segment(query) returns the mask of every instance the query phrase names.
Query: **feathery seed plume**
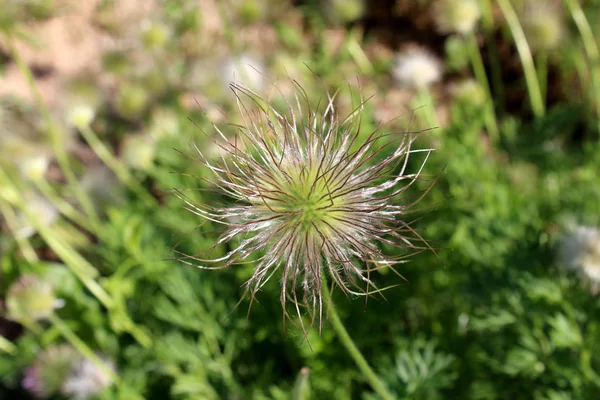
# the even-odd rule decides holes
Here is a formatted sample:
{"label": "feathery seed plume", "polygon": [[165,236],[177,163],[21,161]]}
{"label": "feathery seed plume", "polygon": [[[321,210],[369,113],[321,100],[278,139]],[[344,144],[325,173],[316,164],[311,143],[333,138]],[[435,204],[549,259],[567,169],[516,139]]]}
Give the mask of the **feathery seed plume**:
{"label": "feathery seed plume", "polygon": [[[232,87],[244,123],[237,125],[237,139],[229,139],[219,127],[214,127],[219,136],[219,161],[204,155],[197,147],[201,163],[213,173],[210,183],[234,200],[230,206],[217,207],[197,202],[178,192],[192,213],[226,227],[213,248],[227,241],[235,247],[224,256],[216,259],[206,259],[201,254],[187,255],[180,252],[180,261],[206,269],[217,269],[250,262],[252,253],[259,254],[252,277],[246,282],[245,293],[253,300],[259,289],[277,273],[281,273],[281,292],[280,299],[285,317],[290,317],[285,306],[290,301],[297,315],[301,316],[300,306],[306,306],[320,322],[322,315],[322,287],[330,278],[345,294],[368,295],[380,291],[371,277],[372,272],[404,262],[409,255],[430,247],[412,227],[406,216],[426,193],[431,185],[422,192],[409,194],[409,189],[417,180],[432,149],[411,149],[418,132],[384,133],[381,126],[373,132],[361,132],[363,102],[346,118],[339,117],[334,106],[335,96],[328,95],[323,111],[309,105],[308,96],[295,81],[297,91],[294,100],[287,102],[287,110],[283,113],[249,89],[234,83]],[[425,159],[415,172],[409,172],[409,155],[423,151]],[[382,245],[390,245],[404,250],[401,255],[389,256],[382,251]],[[300,301],[298,287],[303,294]]]}

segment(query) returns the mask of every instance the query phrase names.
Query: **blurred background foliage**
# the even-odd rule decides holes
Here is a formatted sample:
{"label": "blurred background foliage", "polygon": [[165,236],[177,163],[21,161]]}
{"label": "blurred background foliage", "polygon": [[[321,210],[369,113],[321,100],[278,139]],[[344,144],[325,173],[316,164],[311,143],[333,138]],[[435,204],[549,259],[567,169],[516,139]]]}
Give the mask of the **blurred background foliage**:
{"label": "blurred background foliage", "polygon": [[[597,296],[600,282],[600,61],[600,3],[596,0],[457,0],[435,1],[371,0],[220,0],[136,1],[0,0],[0,316],[0,398],[200,399],[376,399],[328,325],[305,336],[294,326],[283,327],[276,280],[263,288],[247,317],[247,301],[236,307],[253,265],[238,266],[215,272],[202,271],[176,261],[174,249],[190,255],[213,245],[219,229],[192,216],[173,192],[176,188],[200,202],[227,202],[203,181],[193,145],[218,158],[213,125],[240,122],[229,81],[238,80],[275,102],[293,93],[290,78],[298,81],[314,104],[341,88],[335,103],[342,116],[367,97],[362,124],[366,132],[395,117],[386,130],[426,130],[417,146],[436,148],[423,173],[437,180],[415,225],[435,250],[418,254],[399,270],[406,280],[381,299],[363,300],[334,296],[349,332],[391,391],[400,399],[591,399],[600,396],[600,309]],[[383,286],[400,283],[395,275],[384,271],[375,278]],[[224,247],[211,250],[215,256],[228,250]]]}

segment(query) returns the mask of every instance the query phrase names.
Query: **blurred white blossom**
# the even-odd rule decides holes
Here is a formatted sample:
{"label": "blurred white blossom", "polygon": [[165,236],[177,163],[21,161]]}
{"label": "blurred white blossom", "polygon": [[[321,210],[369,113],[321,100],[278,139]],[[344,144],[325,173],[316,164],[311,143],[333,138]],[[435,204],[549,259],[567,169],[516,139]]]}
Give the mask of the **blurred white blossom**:
{"label": "blurred white blossom", "polygon": [[328,21],[333,24],[346,24],[361,18],[365,12],[365,4],[364,0],[326,0],[322,3],[324,13]]}
{"label": "blurred white blossom", "polygon": [[560,8],[553,4],[547,1],[530,0],[525,2],[521,15],[522,15],[523,28],[530,46],[533,50],[550,50],[556,48],[560,43],[564,34],[564,28],[563,17]]}
{"label": "blurred white blossom", "polygon": [[419,88],[424,88],[441,80],[443,71],[441,63],[437,57],[423,47],[410,47],[396,55],[395,62],[392,71],[393,78],[401,85]]}
{"label": "blurred white blossom", "polygon": [[449,88],[451,95],[457,100],[464,104],[468,104],[477,108],[481,108],[485,104],[487,99],[485,91],[477,81],[471,78],[467,78],[458,82],[452,83]]}
{"label": "blurred white blossom", "polygon": [[39,354],[33,364],[25,370],[24,376],[21,382],[22,387],[37,397],[42,398],[48,397],[59,391],[65,380],[70,373],[73,365],[75,361],[79,356],[73,347],[65,344],[50,347]]}
{"label": "blurred white blossom", "polygon": [[161,139],[165,137],[171,137],[175,136],[179,133],[180,129],[179,117],[175,111],[169,108],[163,107],[159,107],[154,109],[151,116],[151,120],[149,130],[151,136],[156,139]]}
{"label": "blurred white blossom", "polygon": [[472,32],[475,28],[481,16],[481,11],[477,0],[440,0],[435,3],[433,10],[433,16],[438,29],[442,33],[455,33],[466,34]]}
{"label": "blurred white blossom", "polygon": [[584,277],[589,280],[595,285],[600,284],[600,229],[593,227],[579,226],[564,235],[560,243],[560,258],[562,263],[569,268],[577,269]]}
{"label": "blurred white blossom", "polygon": [[152,166],[156,152],[157,144],[153,137],[147,134],[131,134],[126,136],[121,145],[121,156],[125,164],[133,168],[144,170],[149,168]]}
{"label": "blurred white blossom", "polygon": [[241,83],[255,91],[260,91],[263,87],[264,83],[265,67],[261,62],[250,56],[246,55],[243,55],[238,57],[230,57],[226,62],[222,70],[222,82],[225,88],[229,89],[229,84],[233,82],[237,83]]}
{"label": "blurred white blossom", "polygon": [[44,179],[48,167],[52,161],[53,155],[46,141],[46,137],[42,133],[42,126],[37,115],[24,104],[10,97],[0,98],[0,158],[14,167],[25,179],[34,181]]}
{"label": "blurred white blossom", "polygon": [[[82,358],[74,364],[70,374],[63,383],[61,392],[73,399],[80,400],[84,400],[93,397],[101,392],[111,384],[111,378],[93,363],[87,359]],[[114,370],[114,366],[109,362],[104,360],[106,365],[110,370]]]}
{"label": "blurred white blossom", "polygon": [[52,203],[42,196],[34,192],[28,192],[23,195],[27,209],[27,214],[21,210],[17,210],[15,231],[13,232],[16,237],[27,238],[33,236],[36,232],[36,225],[38,224],[44,227],[47,227],[53,224],[59,217],[59,213]]}
{"label": "blurred white blossom", "polygon": [[88,169],[81,179],[81,185],[83,189],[88,195],[92,201],[94,207],[99,214],[103,214],[107,206],[118,206],[125,202],[125,189],[114,173],[104,165],[101,165]]}
{"label": "blurred white blossom", "polygon": [[79,129],[89,126],[95,117],[95,112],[94,108],[90,105],[82,103],[71,105],[67,111],[67,119],[70,124],[75,127]]}
{"label": "blurred white blossom", "polygon": [[13,283],[9,288],[6,297],[7,317],[12,320],[19,322],[30,322],[42,320],[48,317],[54,310],[62,305],[62,301],[56,298],[51,284],[48,282],[34,275],[23,275]]}

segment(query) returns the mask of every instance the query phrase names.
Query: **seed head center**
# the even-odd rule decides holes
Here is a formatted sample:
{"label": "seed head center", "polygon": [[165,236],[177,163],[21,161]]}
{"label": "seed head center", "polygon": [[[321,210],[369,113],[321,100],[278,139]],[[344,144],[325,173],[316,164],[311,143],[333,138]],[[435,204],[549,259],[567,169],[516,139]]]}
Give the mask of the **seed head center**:
{"label": "seed head center", "polygon": [[296,188],[294,201],[291,207],[296,214],[298,220],[302,226],[311,230],[315,227],[325,230],[325,226],[335,212],[332,208],[334,206],[326,186],[323,179],[318,179],[313,177],[313,179],[303,180],[299,181]]}

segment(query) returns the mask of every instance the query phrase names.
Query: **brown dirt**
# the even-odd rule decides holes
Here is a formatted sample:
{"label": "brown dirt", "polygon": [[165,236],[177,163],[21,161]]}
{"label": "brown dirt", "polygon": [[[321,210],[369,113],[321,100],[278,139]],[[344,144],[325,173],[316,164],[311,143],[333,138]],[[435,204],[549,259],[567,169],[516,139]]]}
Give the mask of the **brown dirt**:
{"label": "brown dirt", "polygon": [[[18,26],[35,44],[18,41],[16,45],[18,52],[37,74],[38,86],[45,102],[52,109],[58,103],[61,84],[70,78],[82,74],[96,74],[100,72],[102,52],[118,47],[118,40],[98,24],[97,15],[99,0],[88,0],[79,2],[70,2],[59,15],[43,22],[30,23]],[[116,26],[134,26],[151,14],[157,5],[157,1],[137,0],[119,0],[106,13]],[[9,62],[0,85],[0,95],[12,94],[30,100],[32,97],[25,80],[14,62]],[[0,43],[3,51],[8,54],[6,43]]]}

